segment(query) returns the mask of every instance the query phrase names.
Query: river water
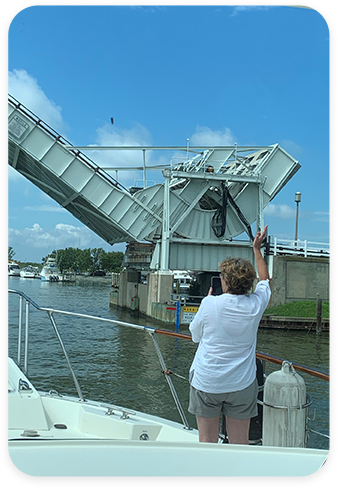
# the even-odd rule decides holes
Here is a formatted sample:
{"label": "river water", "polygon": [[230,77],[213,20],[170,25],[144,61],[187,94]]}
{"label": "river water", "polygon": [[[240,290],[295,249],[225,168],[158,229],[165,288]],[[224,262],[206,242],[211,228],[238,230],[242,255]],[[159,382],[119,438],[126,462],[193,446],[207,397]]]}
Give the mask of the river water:
{"label": "river water", "polygon": [[[86,398],[108,402],[180,422],[180,417],[163,374],[151,337],[144,331],[86,319],[55,314],[55,318],[83,393]],[[175,330],[175,326],[161,324],[144,317],[135,318],[127,311],[118,310],[109,306],[110,283],[93,279],[79,280],[75,283],[51,283],[17,277],[8,277],[9,289],[22,291],[39,306],[91,315],[160,328]],[[61,393],[76,395],[76,390],[60,347],[46,312],[38,312],[30,305],[30,324],[28,376],[37,388],[48,390],[55,389]],[[329,333],[318,335],[314,332],[259,330],[257,346],[258,351],[299,363],[329,373]],[[187,412],[189,394],[188,373],[197,346],[190,341],[155,334],[168,369],[173,372],[172,379],[189,424],[196,428],[195,418]],[[312,398],[309,427],[329,436],[329,383],[303,373],[298,373],[304,378],[308,393]],[[9,355],[17,360],[18,314],[19,297],[9,293]],[[328,449],[329,443],[328,439],[311,432],[307,446]],[[265,370],[268,374],[280,367],[266,361]],[[189,333],[188,325],[180,327],[181,333]]]}

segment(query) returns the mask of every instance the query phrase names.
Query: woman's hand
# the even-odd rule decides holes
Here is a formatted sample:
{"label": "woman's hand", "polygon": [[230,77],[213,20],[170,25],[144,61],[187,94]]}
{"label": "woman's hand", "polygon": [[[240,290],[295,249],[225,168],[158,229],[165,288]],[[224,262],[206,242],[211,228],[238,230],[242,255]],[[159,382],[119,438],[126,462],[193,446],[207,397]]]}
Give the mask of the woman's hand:
{"label": "woman's hand", "polygon": [[265,263],[264,259],[260,250],[262,243],[267,231],[268,226],[266,225],[263,230],[262,233],[257,233],[253,243],[254,254],[255,256],[257,272],[259,277],[259,281],[269,279],[269,274],[266,263]]}
{"label": "woman's hand", "polygon": [[256,236],[253,242],[253,248],[259,250],[260,250],[263,241],[267,232],[268,225],[266,225],[263,230],[262,233],[257,232]]}

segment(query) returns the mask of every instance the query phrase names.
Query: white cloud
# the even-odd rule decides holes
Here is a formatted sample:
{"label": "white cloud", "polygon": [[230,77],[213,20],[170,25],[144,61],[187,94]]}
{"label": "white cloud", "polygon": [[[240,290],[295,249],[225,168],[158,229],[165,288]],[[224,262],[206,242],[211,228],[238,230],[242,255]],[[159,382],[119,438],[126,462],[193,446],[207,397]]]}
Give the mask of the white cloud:
{"label": "white cloud", "polygon": [[[34,77],[22,69],[9,71],[9,80],[8,85],[10,93],[52,127],[63,135],[66,129],[66,125],[62,117],[62,108],[49,99]],[[148,129],[140,123],[136,123],[131,129],[118,129],[111,125],[106,124],[96,129],[96,145],[101,146],[150,146],[152,142],[152,136]],[[142,151],[121,150],[111,151],[102,150],[96,151],[87,151],[88,156],[97,164],[102,167],[117,167],[130,168],[143,166],[143,156]],[[234,136],[229,128],[218,130],[213,130],[208,127],[198,125],[190,139],[190,145],[212,146],[217,145],[232,145],[236,142]],[[127,187],[141,184],[143,177],[142,171],[129,169],[119,171],[117,177],[120,183]],[[146,165],[151,165],[169,163],[171,155],[146,151]],[[149,172],[146,180],[154,180],[153,183],[164,180],[161,173],[154,174]],[[8,175],[11,180],[23,178],[10,167]],[[116,177],[115,171],[110,170],[111,176]],[[53,211],[46,208],[42,211]]]}
{"label": "white cloud", "polygon": [[319,211],[315,211],[314,214],[312,221],[318,221],[328,223],[330,222],[330,213],[328,212]]}
{"label": "white cloud", "polygon": [[[21,230],[10,228],[8,233],[9,243],[15,249],[16,244],[24,242],[26,247],[32,247],[47,250],[47,247],[50,252],[54,249],[59,249],[67,247],[92,247],[95,236],[95,234],[87,228],[83,226],[76,227],[76,226],[61,223],[56,224],[54,228],[45,231],[37,222],[30,228],[26,228]],[[104,241],[101,240],[103,245]]]}
{"label": "white cloud", "polygon": [[83,248],[97,248],[101,247],[106,251],[125,251],[125,243],[115,244],[111,246],[103,240],[97,236],[91,230],[84,226],[77,226],[61,223],[56,224],[53,228],[46,230],[41,227],[37,222],[30,228],[26,228],[21,230],[9,228],[8,233],[8,245],[13,247],[16,259],[23,261],[27,261],[40,262],[42,258],[54,250],[63,249],[67,247]]}
{"label": "white cloud", "polygon": [[266,216],[273,217],[277,217],[283,219],[294,219],[295,217],[295,209],[285,204],[278,204],[278,205],[271,203],[270,202],[264,210],[264,215]]}
{"label": "white cloud", "polygon": [[147,128],[141,124],[137,123],[134,128],[128,129],[117,129],[110,125],[106,123],[104,126],[97,129],[97,140],[98,144],[103,145],[129,146],[133,146],[150,145],[151,141],[151,135]]}
{"label": "white cloud", "polygon": [[[289,206],[285,204],[277,204],[269,203],[264,210],[264,216],[270,217],[274,217],[286,220],[295,220],[296,216],[296,209]],[[330,219],[330,213],[325,211],[316,211],[300,210],[300,214],[299,216],[302,221],[321,222],[329,223]],[[281,235],[278,236],[281,237]]]}
{"label": "white cloud", "polygon": [[240,12],[244,12],[252,10],[268,10],[273,6],[236,6],[232,12],[230,16],[232,17],[237,16]]}
{"label": "white cloud", "polygon": [[190,145],[215,146],[225,146],[234,145],[236,141],[234,136],[232,132],[229,128],[225,128],[222,130],[213,130],[206,126],[200,126],[198,125],[195,130],[195,132],[190,139]]}
{"label": "white cloud", "polygon": [[[135,181],[143,178],[141,171],[131,169],[134,167],[143,167],[143,155],[142,151],[130,150],[91,150],[83,151],[97,164],[103,168],[109,167],[126,168],[119,171],[117,177],[119,182],[124,186],[129,187],[134,185]],[[106,124],[96,129],[96,145],[101,146],[148,146],[152,144],[152,138],[148,128],[136,122],[135,126],[129,129],[117,129],[110,125]],[[153,164],[152,157],[152,151],[146,151],[146,165]],[[117,174],[112,170],[107,171],[115,178]]]}
{"label": "white cloud", "polygon": [[9,72],[8,81],[8,92],[34,113],[38,115],[42,120],[48,124],[54,129],[61,132],[63,136],[66,129],[66,125],[62,117],[62,108],[49,99],[42,89],[38,84],[37,80],[23,69],[17,70],[15,69]]}
{"label": "white cloud", "polygon": [[[143,156],[142,151],[126,150],[105,151],[105,150],[87,151],[88,156],[100,166],[104,168],[107,167],[132,168],[127,171],[118,171],[118,181],[127,187],[134,186],[142,186],[143,175],[142,171],[132,171],[133,167],[143,167]],[[107,124],[97,129],[97,135],[96,139],[97,145],[108,146],[149,146],[153,143],[151,134],[145,126],[138,123],[131,129],[117,129]],[[194,133],[189,140],[190,145],[213,146],[223,146],[234,145],[235,141],[235,137],[229,128],[225,128],[221,130],[213,130],[206,126],[197,125]],[[172,157],[175,161],[185,159],[186,155],[181,152],[167,152],[163,151],[159,152],[146,150],[146,166],[169,164]],[[147,171],[147,184],[153,184],[164,181],[161,171],[155,172]],[[112,170],[110,172],[114,178],[117,174]]]}
{"label": "white cloud", "polygon": [[[107,124],[97,129],[97,136],[96,141],[98,145],[107,146],[150,146],[152,143],[152,138],[150,133],[146,127],[137,123],[132,129],[117,129]],[[143,156],[142,151],[126,150],[105,151],[105,150],[87,151],[88,156],[102,167],[122,167],[126,168],[139,167],[143,167]],[[220,130],[213,130],[206,126],[197,125],[194,133],[189,140],[189,145],[214,146],[225,146],[234,145],[236,141],[232,132],[228,127]],[[169,164],[172,157],[175,161],[185,159],[186,155],[181,152],[159,152],[146,150],[146,166],[150,165]],[[136,180],[142,180],[143,176],[142,171],[134,171],[131,169],[128,171],[118,171],[118,181],[127,187],[134,185]],[[152,184],[164,181],[161,171],[155,173],[147,171],[147,181]],[[116,173],[111,170],[110,172],[114,178]],[[152,183],[148,180],[154,180]]]}
{"label": "white cloud", "polygon": [[[53,128],[59,132],[64,136],[67,127],[62,117],[62,108],[49,99],[43,90],[39,85],[37,80],[23,69],[17,70],[9,71],[8,86],[8,92]],[[97,134],[96,141],[97,145],[130,146],[136,146],[151,145],[151,135],[146,127],[138,123],[130,129],[117,129],[107,124],[97,129]],[[119,151],[114,152],[108,151],[88,151],[88,156],[101,166],[118,166],[123,167],[138,166],[142,166],[143,162],[143,156],[141,151],[137,152],[133,151]],[[142,179],[141,172],[120,171],[118,175],[119,181],[126,186],[133,186],[136,179]],[[10,180],[20,181],[23,177],[12,168],[9,168],[8,175]],[[150,163],[151,155],[150,151],[147,151],[147,164]],[[114,171],[111,175],[115,176]]]}
{"label": "white cloud", "polygon": [[62,207],[60,205],[60,207],[49,205],[39,205],[35,206],[26,206],[25,205],[24,210],[30,211],[47,212],[66,212],[66,210]]}

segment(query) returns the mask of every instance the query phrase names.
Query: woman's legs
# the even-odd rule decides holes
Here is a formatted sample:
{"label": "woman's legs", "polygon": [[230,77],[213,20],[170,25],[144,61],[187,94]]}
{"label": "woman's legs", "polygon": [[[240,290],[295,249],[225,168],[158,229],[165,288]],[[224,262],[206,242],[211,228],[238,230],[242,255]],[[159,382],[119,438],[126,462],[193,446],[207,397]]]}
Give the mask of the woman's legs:
{"label": "woman's legs", "polygon": [[217,443],[219,436],[219,416],[212,418],[201,417],[196,415],[197,425],[199,433],[199,442],[206,442]]}
{"label": "woman's legs", "polygon": [[227,416],[226,419],[226,427],[228,438],[230,444],[249,444],[249,435],[250,419],[242,420],[231,418]]}
{"label": "woman's legs", "polygon": [[[250,419],[240,420],[228,417],[226,417],[226,427],[228,438],[230,444],[242,444],[246,445],[249,444],[249,435]],[[199,441],[204,442],[217,443],[219,438],[219,416],[213,418],[209,418],[198,416],[196,416],[198,430],[199,432]]]}
{"label": "woman's legs", "polygon": [[[200,442],[208,442],[217,443],[219,438],[219,414],[223,411],[226,415],[226,428],[230,444],[249,444],[249,431],[251,418],[257,415],[257,379],[244,390],[222,394],[211,394],[200,391],[191,386],[190,393],[190,401],[188,411],[196,416]],[[236,416],[249,417],[244,420],[239,420],[231,416],[232,413]],[[212,416],[205,418],[204,414]],[[197,416],[197,412],[201,414]]]}

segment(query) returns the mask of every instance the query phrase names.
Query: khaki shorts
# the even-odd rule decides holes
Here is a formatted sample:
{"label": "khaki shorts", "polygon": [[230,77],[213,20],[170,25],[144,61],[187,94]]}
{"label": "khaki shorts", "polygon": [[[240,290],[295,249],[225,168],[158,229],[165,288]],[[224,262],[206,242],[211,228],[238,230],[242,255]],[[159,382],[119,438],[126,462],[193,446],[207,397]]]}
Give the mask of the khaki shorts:
{"label": "khaki shorts", "polygon": [[245,420],[254,417],[258,415],[257,401],[258,391],[258,384],[256,378],[253,383],[243,390],[227,393],[208,393],[198,390],[191,386],[190,387],[190,398],[188,410],[190,413],[201,417],[212,418],[219,416],[221,413],[228,417],[240,420]]}

